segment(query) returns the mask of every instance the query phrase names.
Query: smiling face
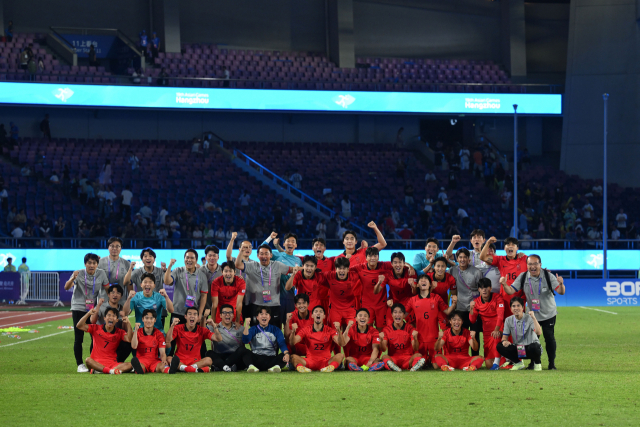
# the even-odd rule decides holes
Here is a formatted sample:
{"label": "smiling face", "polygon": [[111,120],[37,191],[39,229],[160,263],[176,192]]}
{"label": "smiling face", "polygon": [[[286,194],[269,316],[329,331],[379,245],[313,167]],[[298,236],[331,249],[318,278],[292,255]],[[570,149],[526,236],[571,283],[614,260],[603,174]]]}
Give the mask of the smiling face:
{"label": "smiling face", "polygon": [[153,328],[155,324],[156,320],[151,313],[147,313],[143,318],[144,327],[147,328]]}
{"label": "smiling face", "polygon": [[397,257],[392,260],[392,266],[394,270],[395,273],[399,275],[403,272],[404,266],[405,263],[399,258]]}
{"label": "smiling face", "polygon": [[425,251],[426,249],[427,256],[435,255],[438,251],[438,246],[437,244],[433,242],[429,242],[426,246]]}
{"label": "smiling face", "polygon": [[326,249],[326,246],[320,242],[316,241],[313,245],[313,249],[312,247],[314,253],[317,258],[322,259],[324,255],[323,255]]}
{"label": "smiling face", "polygon": [[189,309],[186,314],[185,317],[187,325],[190,329],[194,327],[195,327],[197,320],[198,315],[198,311],[197,310]]}
{"label": "smiling face", "polygon": [[314,320],[314,324],[318,325],[322,324],[325,318],[325,314],[323,309],[320,307],[316,307],[313,311],[312,315]]}
{"label": "smiling face", "polygon": [[256,317],[261,327],[267,327],[271,318],[270,314],[263,310],[264,311],[260,311]]}
{"label": "smiling face", "polygon": [[147,251],[145,251],[143,256],[142,258],[143,264],[144,262],[145,267],[152,267],[155,263],[155,258]]}
{"label": "smiling face", "polygon": [[513,243],[510,243],[505,245],[505,253],[506,251],[508,257],[513,258],[516,256],[518,250],[518,246]]}
{"label": "smiling face", "polygon": [[378,265],[377,264],[379,260],[379,254],[372,254],[366,256],[366,261],[370,268],[373,268]]}
{"label": "smiling face", "polygon": [[403,322],[405,313],[403,313],[401,309],[399,307],[395,307],[392,313],[392,316],[394,323],[399,324]]}
{"label": "smiling face", "polygon": [[109,254],[114,258],[120,257],[119,256],[119,255],[122,249],[120,242],[115,241],[110,244],[108,248]]}
{"label": "smiling face", "polygon": [[219,255],[212,250],[210,250],[206,255],[206,260],[208,265],[213,266],[214,266],[218,263]]}
{"label": "smiling face", "polygon": [[149,277],[145,277],[141,284],[142,289],[145,297],[149,297],[152,295],[153,291],[155,288],[155,282],[150,278]]}
{"label": "smiling face", "polygon": [[428,277],[426,276],[420,276],[418,283],[419,288],[421,293],[425,293],[429,292],[431,287],[431,283]]}
{"label": "smiling face", "polygon": [[339,267],[337,268],[336,269],[337,277],[341,280],[342,280],[346,279],[349,271],[349,268],[347,267]]}
{"label": "smiling face", "polygon": [[523,307],[520,303],[516,301],[512,301],[511,307],[512,313],[518,317],[521,317],[523,313]]}
{"label": "smiling face", "polygon": [[309,261],[304,264],[303,269],[304,267],[304,273],[305,277],[310,278],[313,276],[315,271],[317,267],[313,262]]}
{"label": "smiling face", "polygon": [[434,267],[435,275],[435,276],[439,277],[443,277],[445,273],[446,269],[446,263],[443,261],[437,261]]}
{"label": "smiling face", "polygon": [[110,328],[114,327],[116,322],[118,321],[118,317],[112,312],[114,311],[110,311],[108,312],[107,312],[104,318],[105,322],[105,325],[109,328]]}
{"label": "smiling face", "polygon": [[541,271],[541,264],[538,259],[538,258],[530,256],[527,260],[527,267],[530,274],[531,275],[535,277],[538,277]]}
{"label": "smiling face", "polygon": [[262,265],[265,266],[269,265],[272,256],[272,252],[265,248],[261,248],[258,253],[258,257]]}
{"label": "smiling face", "polygon": [[232,283],[234,279],[235,274],[235,270],[227,266],[226,265],[222,273],[225,283]]}
{"label": "smiling face", "polygon": [[197,258],[196,255],[191,252],[187,252],[184,257],[184,262],[187,269],[191,269],[195,268],[197,262]]}
{"label": "smiling face", "polygon": [[308,307],[309,303],[303,299],[301,298],[299,298],[296,302],[296,304],[295,304],[299,314],[303,315],[304,316],[308,309]]}
{"label": "smiling face", "polygon": [[293,252],[297,247],[297,242],[296,238],[292,237],[288,237],[284,242],[284,247],[285,251],[289,254],[292,254]]}
{"label": "smiling face", "polygon": [[463,321],[460,317],[461,316],[455,315],[450,321],[452,329],[456,332],[460,331]]}
{"label": "smiling face", "polygon": [[228,307],[224,307],[220,312],[222,323],[227,326],[232,323],[234,311],[230,308]]}
{"label": "smiling face", "polygon": [[357,241],[355,236],[351,234],[347,234],[343,239],[343,243],[346,249],[350,249],[350,250],[355,248]]}
{"label": "smiling face", "polygon": [[480,251],[486,239],[482,236],[477,234],[470,238],[471,243],[473,246],[475,250]]}
{"label": "smiling face", "polygon": [[464,268],[468,267],[469,263],[469,258],[466,254],[461,252],[461,253],[458,254],[457,259],[460,266],[461,267],[464,269]]}
{"label": "smiling face", "polygon": [[358,326],[365,327],[369,321],[370,317],[369,314],[363,311],[360,311],[356,316],[356,321],[358,325]]}
{"label": "smiling face", "polygon": [[96,272],[98,264],[95,260],[89,260],[86,264],[85,262],[85,267],[86,269],[88,274],[92,275]]}

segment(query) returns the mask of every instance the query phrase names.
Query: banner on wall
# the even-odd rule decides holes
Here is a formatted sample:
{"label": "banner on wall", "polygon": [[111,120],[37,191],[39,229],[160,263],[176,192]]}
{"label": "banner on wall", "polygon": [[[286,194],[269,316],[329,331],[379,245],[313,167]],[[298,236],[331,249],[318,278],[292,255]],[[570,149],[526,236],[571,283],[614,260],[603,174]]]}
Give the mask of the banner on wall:
{"label": "banner on wall", "polygon": [[96,58],[116,58],[117,54],[116,49],[118,45],[118,37],[106,35],[92,35],[70,34],[62,34],[62,37],[72,45],[75,49],[78,57],[83,58],[88,58],[90,47],[93,45],[96,52]]}
{"label": "banner on wall", "polygon": [[564,296],[556,294],[556,302],[558,306],[638,306],[640,299],[640,279],[565,279],[566,293]]}
{"label": "banner on wall", "polygon": [[0,301],[11,301],[9,300],[17,301],[20,299],[21,289],[21,282],[20,273],[8,272],[0,272]]}

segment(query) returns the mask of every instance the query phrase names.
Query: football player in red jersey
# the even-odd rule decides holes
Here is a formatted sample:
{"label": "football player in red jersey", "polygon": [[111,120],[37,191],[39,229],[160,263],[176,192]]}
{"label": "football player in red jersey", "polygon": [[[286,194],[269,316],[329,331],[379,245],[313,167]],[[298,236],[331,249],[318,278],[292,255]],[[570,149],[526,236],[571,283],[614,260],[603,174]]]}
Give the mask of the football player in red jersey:
{"label": "football player in red jersey", "polygon": [[342,344],[345,348],[345,352],[348,356],[346,362],[348,369],[352,371],[363,371],[364,366],[371,371],[377,371],[383,369],[385,365],[379,360],[380,350],[380,340],[378,331],[369,325],[369,313],[367,309],[362,308],[357,311],[356,317],[357,327],[352,329],[354,322],[350,321],[345,329],[342,339]]}
{"label": "football player in red jersey", "polygon": [[418,371],[426,362],[419,352],[418,331],[414,329],[412,325],[404,321],[406,314],[406,309],[401,303],[396,303],[391,307],[393,321],[392,325],[385,327],[383,331],[379,335],[381,341],[380,350],[389,352],[381,358],[386,368],[390,370],[399,371],[410,369],[412,371]]}
{"label": "football player in red jersey", "polygon": [[419,351],[425,357],[427,361],[433,364],[434,368],[438,368],[434,360],[435,350],[435,343],[439,334],[438,323],[445,330],[445,319],[454,309],[457,303],[457,295],[452,296],[452,303],[450,307],[436,294],[432,292],[432,285],[431,280],[428,275],[420,276],[418,283],[419,293],[409,300],[408,308],[408,312],[415,314],[416,322],[416,328],[419,333]]}
{"label": "football player in red jersey", "polygon": [[[366,262],[365,253],[367,249],[367,245],[363,245],[358,249],[356,251],[357,237],[356,231],[348,230],[343,233],[343,243],[346,250],[336,258],[345,257],[351,261],[351,266],[353,267]],[[375,232],[378,242],[373,247],[380,251],[386,247],[386,241],[374,221],[371,221],[366,225]]]}
{"label": "football player in red jersey", "polygon": [[173,358],[169,357],[170,369],[170,373],[174,373],[177,370],[184,372],[194,373],[199,372],[209,372],[213,360],[209,357],[200,358],[200,349],[205,339],[218,342],[223,339],[213,319],[208,318],[207,323],[213,327],[213,333],[208,329],[197,324],[198,314],[198,309],[195,307],[188,307],[185,316],[186,324],[179,324],[179,319],[175,318],[172,323],[167,335],[167,347],[174,341],[176,350]]}
{"label": "football player in red jersey", "polygon": [[[411,298],[417,293],[416,273],[412,266],[405,262],[405,255],[401,252],[394,252],[391,256],[391,263],[393,268],[393,272],[387,275],[387,283],[389,286],[389,296],[387,302],[388,309],[387,316],[387,327],[393,323],[391,308],[395,303],[399,303],[406,307],[410,298]],[[409,323],[415,324],[415,317],[411,315],[405,319]]]}
{"label": "football player in red jersey", "polygon": [[333,329],[324,324],[325,315],[323,307],[319,305],[314,307],[312,312],[313,324],[299,330],[294,325],[289,341],[291,347],[295,347],[297,344],[302,343],[306,346],[306,357],[295,355],[292,356],[292,362],[298,372],[304,373],[314,371],[331,372],[338,368],[344,358],[343,353],[337,353],[331,356],[331,349],[334,343],[342,345],[340,325],[336,322]]}
{"label": "football player in red jersey", "polygon": [[336,270],[322,274],[325,279],[321,286],[329,288],[330,304],[330,311],[329,324],[339,323],[342,326],[346,326],[349,320],[355,319],[356,309],[356,295],[357,289],[361,288],[359,277],[355,274],[350,272],[350,260],[344,257],[336,259],[335,264]]}
{"label": "football player in red jersey", "polygon": [[386,324],[386,317],[388,309],[386,304],[387,296],[386,288],[383,293],[382,284],[386,282],[385,274],[390,274],[393,270],[391,262],[379,262],[379,251],[375,246],[366,249],[366,263],[350,267],[350,271],[358,275],[362,284],[362,301],[361,306],[367,309],[371,315],[369,319],[370,325],[374,324],[380,333]]}
{"label": "football player in red jersey", "polygon": [[221,320],[219,307],[226,304],[231,305],[234,309],[234,315],[237,325],[241,325],[243,322],[242,314],[243,300],[246,293],[246,284],[243,278],[235,275],[235,263],[228,261],[221,265],[222,276],[214,279],[210,285],[210,291],[212,299],[212,311],[215,315],[215,322],[220,324]]}
{"label": "football player in red jersey", "polygon": [[[321,272],[329,272],[335,269],[334,266],[335,257],[328,258],[323,255],[326,249],[326,241],[322,238],[315,238],[312,242],[312,249],[317,261],[317,269]],[[329,298],[328,289],[325,287],[321,287],[318,292],[318,295],[321,301],[321,305],[325,308],[326,317],[328,318],[330,313],[329,305]]]}
{"label": "football player in red jersey", "polygon": [[444,302],[448,304],[450,296],[457,295],[457,283],[455,278],[450,274],[446,272],[448,266],[447,261],[444,257],[439,257],[434,262],[434,272],[427,273],[435,287],[432,292],[439,295]]}
{"label": "football player in red jersey", "polygon": [[[323,308],[327,309],[323,304],[324,295],[320,295],[321,291],[326,292],[326,287],[320,286],[320,282],[325,280],[323,276],[317,270],[317,257],[308,255],[302,259],[303,270],[299,271],[293,275],[291,275],[286,283],[285,288],[289,292],[294,286],[297,290],[297,294],[303,293],[308,295],[309,299],[309,306],[314,307],[317,305],[323,305]],[[328,298],[324,301],[328,302]]]}
{"label": "football player in red jersey", "polygon": [[[309,304],[309,298],[307,294],[303,293],[298,293],[294,299],[296,308],[292,313],[288,313],[286,319],[284,330],[284,338],[289,341],[293,325],[296,325],[296,329],[300,330],[307,326],[313,325],[313,318],[308,310]],[[301,343],[291,348],[291,354],[297,354],[302,356],[306,356],[306,346]]]}
{"label": "football player in red jersey", "polygon": [[444,354],[436,354],[435,359],[438,366],[444,371],[452,371],[456,369],[461,369],[465,371],[473,371],[478,369],[482,366],[483,358],[479,356],[469,356],[469,350],[470,346],[474,350],[478,351],[479,345],[475,338],[476,331],[471,331],[462,328],[463,322],[463,313],[456,311],[449,316],[451,327],[445,331],[440,331],[438,340],[435,346],[437,352],[444,350]]}
{"label": "football player in red jersey", "polygon": [[142,314],[142,318],[144,325],[141,329],[140,324],[136,323],[131,343],[132,349],[136,350],[136,357],[133,357],[131,363],[136,374],[155,373],[169,373],[170,368],[168,365],[165,350],[166,345],[164,335],[161,331],[154,327],[157,317],[156,312],[152,309],[145,309]]}
{"label": "football player in red jersey", "polygon": [[486,367],[492,370],[497,370],[499,367],[500,355],[497,350],[497,344],[501,341],[502,335],[505,305],[501,295],[497,293],[492,293],[492,283],[488,278],[483,278],[478,281],[478,289],[481,295],[470,303],[469,319],[474,324],[480,315],[482,323],[483,335],[484,355]]}
{"label": "football player in red jersey", "polygon": [[90,316],[94,315],[98,312],[94,307],[82,317],[76,326],[77,329],[87,332],[92,336],[93,344],[93,349],[90,356],[85,361],[86,366],[90,369],[92,373],[117,374],[131,371],[132,367],[131,363],[118,363],[116,351],[121,341],[130,342],[133,334],[128,318],[124,317],[122,320],[124,330],[116,327],[115,325],[118,320],[118,309],[111,307],[107,307],[104,314],[105,325],[86,324]]}
{"label": "football player in red jersey", "polygon": [[[488,264],[498,267],[501,277],[506,277],[507,285],[511,285],[520,274],[527,271],[527,256],[522,253],[518,253],[519,243],[517,239],[513,237],[506,238],[504,242],[504,249],[507,256],[488,255],[490,245],[495,243],[498,240],[493,236],[488,239],[480,255],[480,259]],[[517,296],[526,301],[526,297],[522,289],[514,294],[510,295],[506,293],[503,287],[500,287],[500,294],[503,298],[505,307],[504,319],[512,315],[510,308],[510,302],[512,298]]]}

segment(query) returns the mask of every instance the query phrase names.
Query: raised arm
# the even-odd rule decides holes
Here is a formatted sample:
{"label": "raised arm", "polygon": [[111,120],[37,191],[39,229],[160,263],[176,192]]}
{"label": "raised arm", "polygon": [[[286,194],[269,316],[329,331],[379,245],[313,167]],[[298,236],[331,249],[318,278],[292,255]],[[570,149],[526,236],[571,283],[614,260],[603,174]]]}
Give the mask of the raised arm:
{"label": "raised arm", "polygon": [[137,333],[141,325],[140,323],[135,323],[134,333],[132,338],[131,341],[131,348],[135,350],[138,346],[138,340]]}
{"label": "raised arm", "polygon": [[[349,332],[350,329],[354,324],[353,320],[350,320],[347,325],[344,331],[340,336],[340,340],[339,344],[341,347],[345,347],[349,342],[350,341]],[[334,326],[336,322],[335,321]]]}
{"label": "raised arm", "polygon": [[123,308],[124,312],[124,313],[127,317],[130,313],[131,311],[131,301],[134,296],[135,296],[136,292],[132,290],[129,293],[126,301]]}
{"label": "raised arm", "polygon": [[493,257],[492,255],[488,255],[488,250],[491,244],[496,244],[494,243],[498,240],[493,236],[488,239],[483,248],[480,254],[480,259],[488,264],[492,264],[493,262]]}
{"label": "raised arm", "polygon": [[382,286],[385,281],[386,277],[385,275],[379,275],[378,277],[378,281],[374,287],[374,294],[378,294],[382,291],[383,287],[384,286]]}
{"label": "raised arm", "polygon": [[67,282],[65,283],[64,288],[66,290],[68,290],[72,288],[75,280],[79,274],[79,269],[78,271],[74,271],[73,273]]}
{"label": "raised arm", "polygon": [[444,345],[444,340],[443,338],[444,332],[441,330],[440,329],[438,338],[435,344],[435,348],[436,352],[440,352],[442,349]]}
{"label": "raised arm", "polygon": [[98,316],[99,311],[101,306],[104,302],[104,299],[101,298],[95,308],[96,308],[96,313],[91,316],[90,320],[91,324],[96,324]]}
{"label": "raised arm", "polygon": [[89,331],[88,330],[87,319],[88,321],[89,317],[97,313],[95,307],[92,309],[83,316],[79,321],[76,326],[79,329],[85,332]]}
{"label": "raised arm", "polygon": [[123,339],[123,341],[128,342],[130,343],[132,339],[133,335],[133,330],[128,318],[127,316],[123,317],[122,322],[124,329],[127,333]]}
{"label": "raised arm", "polygon": [[534,323],[534,330],[537,336],[538,334],[538,336],[542,335],[542,329],[535,316],[535,312],[533,311],[529,311],[528,313],[532,319]]}
{"label": "raised arm", "polygon": [[387,245],[386,241],[384,237],[378,228],[374,221],[370,221],[367,226],[373,230],[376,235],[378,242],[373,247],[378,248],[376,249],[380,250],[384,249]]}
{"label": "raised arm", "polygon": [[379,334],[380,342],[381,340],[380,347],[380,351],[384,353],[384,352],[388,351],[388,345],[387,347],[388,342],[385,338],[384,336],[384,332],[380,332]]}
{"label": "raised arm", "polygon": [[451,312],[455,310],[457,303],[457,295],[452,295],[451,298],[451,304],[445,311],[444,309],[444,314],[446,314],[448,316]]}
{"label": "raised arm", "polygon": [[415,329],[412,333],[412,346],[415,353],[419,352],[419,348],[418,331],[416,330]]}
{"label": "raised arm", "polygon": [[563,295],[565,294],[566,290],[562,276],[558,276],[557,272],[555,276],[558,282],[558,286],[555,289],[555,290],[558,294]]}
{"label": "raised arm", "polygon": [[174,318],[168,331],[166,337],[166,346],[169,347],[171,346],[171,343],[173,339],[173,335],[174,327],[178,324],[180,320],[178,318]]}
{"label": "raised arm", "polygon": [[507,285],[507,278],[505,277],[500,277],[500,283],[503,287],[504,291],[509,295],[516,293],[516,291],[511,285]]}
{"label": "raised arm", "polygon": [[479,347],[479,344],[477,340],[476,339],[476,332],[474,331],[470,331],[470,338],[469,343],[473,351],[478,351]]}
{"label": "raised arm", "polygon": [[445,258],[448,260],[450,259],[454,259],[453,252],[453,250],[458,242],[462,239],[459,235],[454,235],[449,245],[445,254]]}
{"label": "raised arm", "polygon": [[161,289],[159,292],[159,294],[165,298],[166,308],[169,313],[173,313],[174,312],[174,308],[173,304],[166,291],[167,290]]}
{"label": "raised arm", "polygon": [[[226,251],[226,257],[227,261],[232,261],[232,253],[234,245],[235,240],[237,236],[237,232],[233,232],[231,236],[231,238],[227,246]],[[240,253],[239,252],[238,257],[239,258],[240,257]]]}
{"label": "raised arm", "polygon": [[216,324],[212,318],[208,318],[206,323],[211,326],[212,326],[213,330],[212,341],[218,342],[222,341],[222,336]]}
{"label": "raised arm", "polygon": [[244,271],[245,267],[245,266],[244,262],[239,253],[239,255],[240,256],[236,257],[235,264],[236,269],[241,270],[239,271]]}
{"label": "raised arm", "polygon": [[176,262],[176,259],[171,259],[171,260],[164,275],[164,284],[168,286],[172,286],[173,284],[173,279],[171,275],[171,271],[173,266]]}
{"label": "raised arm", "polygon": [[135,267],[136,262],[131,262],[130,266],[126,274],[123,279],[123,285],[125,286],[129,286],[131,283],[131,275]]}
{"label": "raised arm", "polygon": [[285,285],[286,292],[292,289],[293,287],[293,283],[295,275],[291,275],[287,281]]}

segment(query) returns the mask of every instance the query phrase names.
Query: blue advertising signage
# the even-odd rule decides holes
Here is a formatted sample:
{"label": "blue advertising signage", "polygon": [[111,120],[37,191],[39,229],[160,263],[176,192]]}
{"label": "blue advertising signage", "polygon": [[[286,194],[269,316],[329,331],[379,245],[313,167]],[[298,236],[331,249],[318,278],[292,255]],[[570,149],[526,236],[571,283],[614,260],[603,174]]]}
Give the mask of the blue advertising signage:
{"label": "blue advertising signage", "polygon": [[364,92],[254,89],[194,88],[117,86],[2,82],[0,86],[0,103],[9,104],[140,108],[239,110],[276,111],[350,112],[369,113],[439,113],[462,114],[513,114],[513,104],[518,104],[518,113],[526,115],[561,115],[562,94],[496,94]]}
{"label": "blue advertising signage", "polygon": [[116,41],[119,39],[115,36],[101,35],[62,34],[61,36],[75,48],[78,57],[87,58],[90,50],[90,46],[94,46],[97,58],[114,58],[116,54],[115,49],[117,45]]}
{"label": "blue advertising signage", "polygon": [[[11,257],[15,260],[19,260],[23,257],[27,257],[27,263],[32,271],[71,271],[83,268],[83,260],[85,253],[94,252],[101,256],[109,255],[107,250],[90,249],[36,249],[6,248],[0,250],[0,269],[6,265],[6,258]],[[562,270],[601,270],[603,266],[602,252],[593,250],[539,250],[535,251],[525,250],[526,254],[537,254],[541,257],[543,267],[553,271]],[[640,270],[640,251],[626,250],[609,250],[608,255],[608,269],[613,270]],[[169,263],[172,258],[177,259],[176,267],[183,266],[184,249],[155,249],[157,256],[156,266],[161,262]],[[123,249],[120,256],[125,259],[138,262],[140,267],[140,249]],[[408,262],[412,262],[417,253],[424,253],[424,250],[404,250],[403,252]],[[389,261],[393,250],[385,250],[380,253],[380,261]],[[313,250],[297,250],[293,253],[300,256],[313,255]],[[342,254],[342,250],[326,250],[325,256],[330,257]],[[257,253],[254,249],[251,258],[257,261]],[[199,256],[204,257],[204,249],[199,249]],[[232,253],[237,256],[237,249]],[[500,256],[504,251],[499,251]]]}
{"label": "blue advertising signage", "polygon": [[556,305],[561,306],[608,306],[612,307],[619,306],[637,306],[640,299],[640,279],[565,279],[566,293],[564,296],[556,295]]}

